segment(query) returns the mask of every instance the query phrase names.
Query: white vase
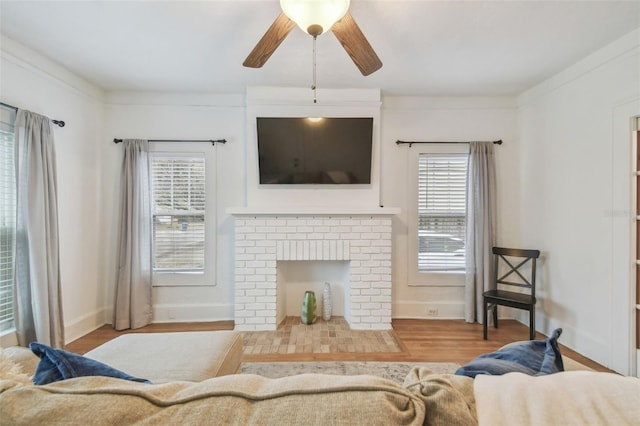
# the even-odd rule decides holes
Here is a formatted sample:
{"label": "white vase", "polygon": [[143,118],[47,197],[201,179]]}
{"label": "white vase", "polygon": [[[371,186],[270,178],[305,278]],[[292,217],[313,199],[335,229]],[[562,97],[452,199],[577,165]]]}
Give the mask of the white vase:
{"label": "white vase", "polygon": [[329,283],[325,282],[323,290],[323,319],[328,322],[331,318],[332,312],[332,301],[331,288]]}

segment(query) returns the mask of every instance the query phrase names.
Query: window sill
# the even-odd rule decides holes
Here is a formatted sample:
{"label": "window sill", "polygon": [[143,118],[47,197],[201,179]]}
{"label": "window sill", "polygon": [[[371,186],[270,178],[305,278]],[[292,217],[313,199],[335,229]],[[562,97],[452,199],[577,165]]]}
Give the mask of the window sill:
{"label": "window sill", "polygon": [[152,283],[152,288],[157,288],[178,287],[214,287],[218,284],[214,282],[164,282],[162,283]]}

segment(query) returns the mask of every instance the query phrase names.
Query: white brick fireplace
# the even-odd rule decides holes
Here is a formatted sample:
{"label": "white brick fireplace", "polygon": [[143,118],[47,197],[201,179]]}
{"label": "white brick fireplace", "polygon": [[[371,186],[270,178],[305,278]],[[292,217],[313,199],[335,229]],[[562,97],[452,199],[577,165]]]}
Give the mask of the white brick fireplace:
{"label": "white brick fireplace", "polygon": [[292,212],[234,209],[229,211],[235,218],[235,329],[240,331],[261,330],[274,330],[285,315],[279,293],[283,291],[278,284],[278,261],[347,261],[350,267],[349,282],[344,286],[345,318],[352,329],[391,329],[391,302],[392,216],[400,211],[392,208],[352,209],[347,213],[334,209],[297,210]]}

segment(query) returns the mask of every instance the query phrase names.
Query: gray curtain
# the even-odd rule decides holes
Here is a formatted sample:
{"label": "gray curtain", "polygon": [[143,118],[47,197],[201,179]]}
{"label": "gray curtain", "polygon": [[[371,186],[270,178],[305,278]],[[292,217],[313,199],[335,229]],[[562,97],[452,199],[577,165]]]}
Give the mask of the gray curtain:
{"label": "gray curtain", "polygon": [[496,219],[496,186],[494,148],[493,143],[477,142],[471,142],[468,169],[467,211],[466,250],[465,321],[470,322],[483,322],[483,308],[482,293],[490,288],[492,281],[493,258],[492,249],[495,241]]}
{"label": "gray curtain", "polygon": [[64,331],[60,274],[56,164],[53,134],[49,118],[29,111],[18,110],[15,126],[16,143],[15,147],[17,194],[17,212],[15,271],[14,285],[15,297],[15,317],[17,337],[20,345],[25,346],[34,341],[60,348],[64,347]]}
{"label": "gray curtain", "polygon": [[121,193],[118,265],[114,309],[113,327],[117,330],[140,328],[150,323],[152,319],[151,278],[151,212],[148,141],[124,139],[124,156],[121,177]]}

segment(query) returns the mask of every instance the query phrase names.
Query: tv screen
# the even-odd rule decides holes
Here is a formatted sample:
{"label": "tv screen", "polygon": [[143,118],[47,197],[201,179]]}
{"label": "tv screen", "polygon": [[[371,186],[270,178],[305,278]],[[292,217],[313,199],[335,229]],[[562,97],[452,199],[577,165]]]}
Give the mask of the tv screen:
{"label": "tv screen", "polygon": [[287,118],[257,117],[257,134],[260,184],[370,184],[371,178],[373,118]]}

